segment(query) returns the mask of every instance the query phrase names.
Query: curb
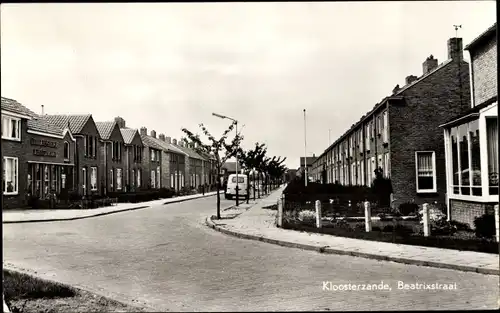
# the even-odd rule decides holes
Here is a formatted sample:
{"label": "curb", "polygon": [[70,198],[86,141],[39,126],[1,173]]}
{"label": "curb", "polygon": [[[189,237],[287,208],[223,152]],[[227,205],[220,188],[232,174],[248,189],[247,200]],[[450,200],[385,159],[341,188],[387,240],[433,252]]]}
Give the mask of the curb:
{"label": "curb", "polygon": [[[83,291],[111,300],[124,304],[138,310],[136,312],[149,312],[158,311],[152,307],[133,299],[116,294],[109,294],[79,285],[73,285],[66,283],[60,282],[51,278],[44,277],[43,275],[39,275],[35,272],[3,264],[3,270],[6,270],[23,274],[36,278],[49,283],[56,284],[60,285],[72,290],[77,291]],[[6,304],[4,298],[4,306]],[[11,313],[13,311],[7,311]]]}
{"label": "curb", "polygon": [[[64,218],[41,219],[35,220],[28,220],[6,221],[2,221],[2,224],[8,224],[31,223],[49,222],[64,221],[70,221],[84,219],[94,217],[109,215],[111,214],[124,212],[142,209],[152,207],[150,206],[140,206],[136,207],[107,212],[98,213],[90,215],[74,217]],[[163,203],[162,205],[164,205],[182,202],[192,200],[213,196],[215,195],[206,195],[204,196],[197,197],[186,199],[182,199]]]}
{"label": "curb", "polygon": [[218,226],[212,221],[212,217],[206,217],[206,225],[211,228],[222,233],[243,239],[247,239],[265,242],[286,247],[296,248],[304,250],[315,251],[321,253],[328,254],[345,255],[377,260],[382,261],[390,261],[398,263],[413,265],[456,270],[466,272],[474,272],[489,275],[500,275],[500,270],[496,269],[492,269],[462,265],[457,265],[432,261],[425,261],[406,258],[394,257],[362,252],[335,249],[328,246],[317,246],[290,242],[273,239],[260,236],[245,234],[229,230],[222,227]]}

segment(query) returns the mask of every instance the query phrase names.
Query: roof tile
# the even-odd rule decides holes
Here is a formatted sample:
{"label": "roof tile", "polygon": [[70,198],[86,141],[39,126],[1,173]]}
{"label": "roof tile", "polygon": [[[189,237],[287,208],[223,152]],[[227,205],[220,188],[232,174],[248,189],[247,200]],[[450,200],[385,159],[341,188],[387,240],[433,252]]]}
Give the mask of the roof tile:
{"label": "roof tile", "polygon": [[114,128],[116,124],[116,122],[114,121],[111,121],[107,122],[95,122],[98,132],[102,139],[107,140],[109,139]]}
{"label": "roof tile", "polygon": [[87,114],[85,115],[43,115],[43,119],[61,128],[65,128],[69,125],[70,130],[73,134],[77,134],[81,132],[83,128],[91,116],[91,114]]}
{"label": "roof tile", "polygon": [[14,113],[28,116],[33,118],[38,116],[38,115],[26,107],[15,100],[3,97],[1,97],[1,109],[7,111]]}

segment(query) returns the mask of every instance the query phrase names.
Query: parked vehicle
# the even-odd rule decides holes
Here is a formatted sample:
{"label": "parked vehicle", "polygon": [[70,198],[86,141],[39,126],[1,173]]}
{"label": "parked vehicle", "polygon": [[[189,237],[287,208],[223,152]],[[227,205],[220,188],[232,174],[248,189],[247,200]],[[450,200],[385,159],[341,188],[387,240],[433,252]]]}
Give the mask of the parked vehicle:
{"label": "parked vehicle", "polygon": [[247,191],[248,184],[248,180],[247,176],[242,174],[238,174],[238,183],[236,180],[236,174],[231,174],[228,178],[225,196],[226,199],[231,199],[236,196],[236,187],[238,187],[238,197],[244,197],[246,201],[246,199],[250,196],[249,195]]}

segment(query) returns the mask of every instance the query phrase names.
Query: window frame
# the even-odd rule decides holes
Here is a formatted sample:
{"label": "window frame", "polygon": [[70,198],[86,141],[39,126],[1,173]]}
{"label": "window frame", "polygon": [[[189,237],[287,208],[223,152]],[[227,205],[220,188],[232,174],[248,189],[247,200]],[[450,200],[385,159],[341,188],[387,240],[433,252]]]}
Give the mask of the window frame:
{"label": "window frame", "polygon": [[[65,141],[64,144],[63,153],[64,159],[65,161],[69,161],[70,157],[70,145],[68,141]],[[67,151],[67,156],[66,154]]]}
{"label": "window frame", "polygon": [[116,168],[116,190],[122,190],[122,177],[123,179],[122,173],[122,169],[120,168]]}
{"label": "window frame", "polygon": [[3,156],[3,169],[7,175],[7,167],[6,169],[7,160],[11,160],[15,167],[14,166],[15,172],[14,170],[15,176],[15,183],[14,187],[15,187],[14,191],[10,192],[7,191],[7,181],[6,179],[2,179],[4,184],[3,188],[5,188],[5,191],[3,191],[3,195],[9,196],[12,195],[18,195],[19,193],[19,162],[18,157]]}
{"label": "window frame", "polygon": [[[21,131],[22,121],[21,123],[21,118],[17,117],[13,117],[13,116],[2,113],[1,119],[2,123],[2,134],[1,138],[5,140],[16,141],[20,142],[22,138]],[[13,137],[9,135],[12,133],[12,121],[16,121],[17,132],[16,130],[17,137]],[[4,133],[4,128],[6,124],[7,126],[7,134]],[[5,120],[7,120],[7,124],[6,122]]]}
{"label": "window frame", "polygon": [[[416,192],[419,193],[437,193],[437,185],[436,164],[436,155],[435,151],[429,150],[418,150],[420,151],[415,151],[415,174]],[[419,189],[418,182],[419,175],[418,174],[418,154],[420,153],[432,153],[431,158],[433,169],[432,168],[433,174],[433,189]]]}

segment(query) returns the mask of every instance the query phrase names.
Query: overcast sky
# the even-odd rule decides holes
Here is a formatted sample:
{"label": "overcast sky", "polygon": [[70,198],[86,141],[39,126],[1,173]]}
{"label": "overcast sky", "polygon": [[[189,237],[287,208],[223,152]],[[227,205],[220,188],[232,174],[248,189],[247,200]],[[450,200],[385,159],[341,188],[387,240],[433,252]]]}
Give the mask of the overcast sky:
{"label": "overcast sky", "polygon": [[454,24],[462,24],[459,34],[466,45],[496,21],[495,1],[449,1],[433,2],[214,3],[140,4],[1,4],[1,96],[15,99],[38,113],[44,104],[46,113],[91,113],[96,121],[112,120],[116,116],[124,117],[128,126],[135,128],[145,127],[178,139],[183,126],[197,132],[199,123],[205,123],[214,134],[221,134],[230,122],[211,116],[215,112],[238,119],[244,127],[244,148],[251,148],[256,141],[267,143],[269,155],[286,156],[289,168],[297,168],[304,153],[303,109],[307,109],[307,153],[320,155],[328,145],[330,128],[332,142],[384,97],[389,95],[396,84],[404,85],[406,75],[422,75],[422,62],[432,53],[441,63],[447,59],[447,39],[455,35]]}

